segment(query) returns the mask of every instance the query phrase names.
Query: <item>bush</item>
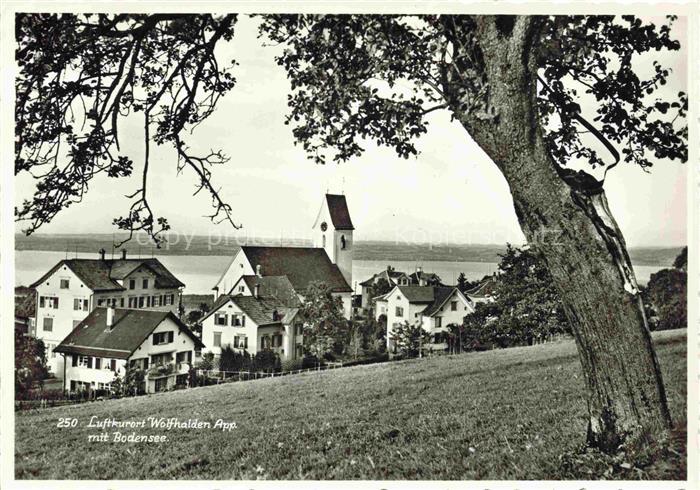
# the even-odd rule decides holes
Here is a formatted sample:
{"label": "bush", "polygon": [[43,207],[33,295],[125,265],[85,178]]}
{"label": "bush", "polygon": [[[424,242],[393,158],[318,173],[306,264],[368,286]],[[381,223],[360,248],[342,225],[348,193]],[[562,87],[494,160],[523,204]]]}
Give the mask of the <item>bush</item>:
{"label": "bush", "polygon": [[316,357],[311,355],[308,355],[303,358],[302,363],[302,369],[316,368],[318,366],[319,362],[319,361]]}
{"label": "bush", "polygon": [[294,371],[299,370],[303,368],[303,359],[294,359],[282,361],[281,365],[281,369],[283,372]]}
{"label": "bush", "polygon": [[281,368],[281,362],[278,355],[273,351],[269,349],[263,349],[252,357],[252,371],[273,372],[279,371]]}

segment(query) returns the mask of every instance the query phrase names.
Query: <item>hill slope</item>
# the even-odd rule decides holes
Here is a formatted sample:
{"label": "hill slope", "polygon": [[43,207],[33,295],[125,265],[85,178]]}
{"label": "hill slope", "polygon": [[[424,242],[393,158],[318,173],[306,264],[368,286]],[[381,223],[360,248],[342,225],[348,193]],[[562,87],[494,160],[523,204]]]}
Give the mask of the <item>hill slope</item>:
{"label": "hill slope", "polygon": [[[560,463],[559,456],[581,444],[585,431],[584,387],[573,341],[539,346],[357,367],[242,383],[238,383],[26,413],[16,414],[16,478],[50,479],[418,479],[546,479],[577,478]],[[237,422],[238,428],[230,432],[212,429],[135,429],[136,434],[167,435],[166,443],[86,442],[89,434],[100,434],[100,430],[86,427],[91,417],[138,421],[150,416],[188,418],[214,422],[218,419]],[[686,410],[686,331],[671,331],[654,335],[674,420],[684,423]],[[56,428],[59,416],[78,418],[77,428]],[[647,477],[668,478],[669,474],[648,474]],[[682,477],[677,468],[673,468],[670,477]],[[127,434],[133,429],[115,429]]]}

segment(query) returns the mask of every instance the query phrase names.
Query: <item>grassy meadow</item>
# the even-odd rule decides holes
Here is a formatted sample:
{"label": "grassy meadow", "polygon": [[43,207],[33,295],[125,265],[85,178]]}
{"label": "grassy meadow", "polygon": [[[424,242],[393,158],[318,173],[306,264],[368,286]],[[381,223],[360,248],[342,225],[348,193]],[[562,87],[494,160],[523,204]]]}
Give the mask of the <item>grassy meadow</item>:
{"label": "grassy meadow", "polygon": [[[645,468],[628,468],[625,462],[580,451],[586,431],[584,385],[574,343],[567,341],[553,344],[363,366],[263,380],[206,387],[126,399],[99,402],[16,414],[16,478],[23,479],[441,479],[670,479],[685,479],[685,432],[680,428],[675,435],[675,453]],[[229,432],[213,429],[112,429],[127,433],[167,435],[167,443],[88,442],[88,436],[102,431],[86,427],[92,415],[99,419],[138,420],[151,416],[210,421],[236,421],[237,428]],[[686,413],[686,331],[655,332],[654,336],[674,422],[684,428]],[[76,428],[56,428],[59,416],[79,419]]]}

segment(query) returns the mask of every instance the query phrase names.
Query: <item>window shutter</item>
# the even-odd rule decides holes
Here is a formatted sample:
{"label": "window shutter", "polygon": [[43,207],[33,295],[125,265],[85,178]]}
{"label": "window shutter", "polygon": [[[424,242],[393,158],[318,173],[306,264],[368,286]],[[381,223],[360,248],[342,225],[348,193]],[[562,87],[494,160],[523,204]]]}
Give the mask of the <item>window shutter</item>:
{"label": "window shutter", "polygon": [[158,344],[156,338],[157,340],[157,334],[153,334],[152,337],[152,345],[156,345]]}
{"label": "window shutter", "polygon": [[57,296],[55,299],[54,297],[55,305],[55,309],[58,309],[59,307],[59,299]]}
{"label": "window shutter", "polygon": [[245,325],[245,321],[246,317],[243,313],[241,316],[241,326],[244,327]]}
{"label": "window shutter", "polygon": [[93,358],[89,356],[87,358],[87,366],[90,370],[93,366]]}
{"label": "window shutter", "polygon": [[110,367],[112,371],[116,372],[117,368],[116,365],[116,361],[115,359],[111,359],[110,362]]}
{"label": "window shutter", "polygon": [[[223,315],[224,321],[224,326],[228,326],[229,322],[229,315],[225,314]],[[233,325],[233,316],[231,319]]]}
{"label": "window shutter", "polygon": [[248,347],[248,338],[247,336],[242,340],[244,340],[243,345],[244,349],[247,349]]}
{"label": "window shutter", "polygon": [[77,366],[78,358],[78,356],[76,355],[72,355],[72,366],[75,367]]}
{"label": "window shutter", "polygon": [[168,343],[172,343],[174,340],[174,333],[175,332],[171,331],[169,332],[168,333]]}
{"label": "window shutter", "polygon": [[95,358],[95,369],[101,369],[102,361],[101,363],[102,359],[100,358]]}

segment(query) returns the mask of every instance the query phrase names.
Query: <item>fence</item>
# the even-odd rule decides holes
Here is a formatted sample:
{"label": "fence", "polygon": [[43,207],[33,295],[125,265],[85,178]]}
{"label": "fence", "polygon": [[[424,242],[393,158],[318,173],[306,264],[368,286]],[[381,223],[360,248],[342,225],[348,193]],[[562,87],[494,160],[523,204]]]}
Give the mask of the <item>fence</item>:
{"label": "fence", "polygon": [[224,382],[251,381],[252,380],[272,378],[298,374],[309,372],[316,372],[342,368],[343,362],[330,362],[316,367],[276,372],[235,371],[209,370],[196,369],[196,377],[204,377],[217,380],[217,384]]}

